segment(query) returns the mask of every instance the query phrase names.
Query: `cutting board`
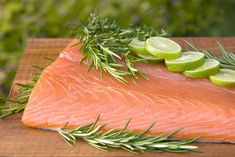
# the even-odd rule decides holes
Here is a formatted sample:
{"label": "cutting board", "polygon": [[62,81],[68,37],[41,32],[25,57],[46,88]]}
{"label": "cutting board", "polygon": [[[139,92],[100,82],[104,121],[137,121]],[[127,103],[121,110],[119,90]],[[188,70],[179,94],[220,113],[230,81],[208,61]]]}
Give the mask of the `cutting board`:
{"label": "cutting board", "polygon": [[[103,152],[92,147],[80,140],[74,147],[71,147],[64,142],[56,132],[41,130],[24,126],[21,122],[22,113],[7,118],[0,121],[0,156],[39,156],[83,156],[87,156],[91,157],[96,156],[111,156],[109,157],[117,156],[137,156],[136,154],[132,154],[121,150],[112,149],[108,152]],[[16,83],[25,83],[30,81],[36,69],[30,66],[35,65],[43,66],[49,62],[41,57],[44,56],[52,58],[56,58],[63,49],[72,39],[29,39],[23,55],[20,61],[10,94],[10,98],[13,98],[17,91]],[[202,153],[185,153],[181,154],[169,153],[164,153],[158,154],[148,153],[138,154],[138,156],[156,156],[160,155],[163,157],[175,157],[179,156],[188,157],[204,157],[235,156],[235,145],[231,144],[221,144],[201,143],[197,143]],[[183,40],[187,40],[197,47],[210,50],[218,53],[216,42],[219,41],[224,46],[226,50],[235,52],[235,38],[172,38],[184,47],[186,46]]]}

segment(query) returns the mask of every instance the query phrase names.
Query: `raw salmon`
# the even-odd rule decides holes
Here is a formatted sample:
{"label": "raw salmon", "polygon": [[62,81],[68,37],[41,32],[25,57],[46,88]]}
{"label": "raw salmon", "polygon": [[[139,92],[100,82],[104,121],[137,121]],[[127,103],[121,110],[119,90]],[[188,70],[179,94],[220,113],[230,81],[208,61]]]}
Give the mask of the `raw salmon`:
{"label": "raw salmon", "polygon": [[[24,112],[22,121],[25,125],[39,128],[54,129],[64,126],[65,123],[69,123],[68,127],[72,128],[95,120],[98,114],[102,114],[99,123],[103,124],[107,124],[106,129],[115,128],[122,128],[129,118],[132,118],[129,128],[138,131],[144,130],[148,126],[154,122],[158,122],[150,132],[152,134],[169,133],[180,128],[184,129],[176,135],[179,138],[190,138],[201,135],[203,140],[207,140],[215,142],[235,142],[235,87],[223,87],[217,86],[211,83],[206,79],[195,79],[187,78],[181,74],[169,72],[163,64],[141,64],[137,65],[139,69],[143,70],[149,78],[149,80],[140,78],[135,82],[130,80],[125,84],[119,82],[106,73],[101,81],[99,71],[94,69],[87,73],[87,65],[79,63],[81,56],[79,52],[79,45],[71,47],[69,45],[59,56],[56,60],[43,71],[41,76],[32,92],[28,103]],[[72,44],[78,41],[74,40]]]}

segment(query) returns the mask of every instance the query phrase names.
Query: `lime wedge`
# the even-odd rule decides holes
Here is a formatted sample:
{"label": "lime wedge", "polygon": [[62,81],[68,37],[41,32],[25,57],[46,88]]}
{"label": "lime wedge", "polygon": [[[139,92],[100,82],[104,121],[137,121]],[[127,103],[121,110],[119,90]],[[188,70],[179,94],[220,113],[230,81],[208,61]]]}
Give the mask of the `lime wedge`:
{"label": "lime wedge", "polygon": [[219,73],[220,64],[217,60],[213,59],[206,59],[203,65],[195,69],[186,71],[183,73],[185,76],[195,78],[201,78],[208,77],[212,75],[214,75],[218,73]]}
{"label": "lime wedge", "polygon": [[145,41],[141,41],[137,39],[139,38],[136,38],[134,39],[130,42],[128,46],[131,51],[137,54],[148,55],[149,53],[145,50],[144,45],[145,45]]}
{"label": "lime wedge", "polygon": [[156,63],[164,61],[163,60],[163,59],[157,57],[150,54],[146,55],[138,54],[139,57],[151,63]]}
{"label": "lime wedge", "polygon": [[213,82],[215,84],[225,86],[235,86],[235,72],[234,70],[226,69],[220,69],[220,72],[218,74],[211,76],[210,77],[211,82]]}
{"label": "lime wedge", "polygon": [[181,49],[180,45],[172,40],[168,39],[169,38],[159,37],[150,37],[152,38],[148,38],[145,43],[145,48],[148,52],[157,57],[164,59],[173,59],[178,58],[181,54]]}
{"label": "lime wedge", "polygon": [[176,72],[182,72],[187,70],[191,70],[196,68],[200,66],[204,63],[204,54],[199,52],[198,52],[188,51],[190,52],[186,52],[182,53],[181,57],[177,58],[178,59],[169,60],[165,60],[166,65],[169,71]]}

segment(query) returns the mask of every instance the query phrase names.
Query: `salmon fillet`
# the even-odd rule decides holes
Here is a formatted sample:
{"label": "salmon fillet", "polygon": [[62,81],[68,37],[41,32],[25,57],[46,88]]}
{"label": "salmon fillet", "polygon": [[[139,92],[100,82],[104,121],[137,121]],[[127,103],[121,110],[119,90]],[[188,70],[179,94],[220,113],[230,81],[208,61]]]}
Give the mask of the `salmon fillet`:
{"label": "salmon fillet", "polygon": [[[43,71],[31,94],[29,101],[24,112],[22,120],[25,125],[38,128],[55,129],[62,127],[68,122],[68,127],[72,128],[95,120],[98,115],[101,114],[99,124],[107,124],[105,129],[118,128],[122,128],[129,118],[132,118],[129,128],[140,132],[154,122],[158,122],[149,133],[155,135],[162,133],[169,133],[180,128],[184,129],[175,136],[178,138],[191,138],[200,135],[202,140],[207,140],[217,142],[235,142],[235,87],[222,87],[214,85],[206,79],[195,79],[187,78],[181,74],[169,72],[163,64],[140,64],[136,66],[144,71],[150,80],[139,78],[136,82],[129,80],[129,83],[124,84],[117,81],[109,74],[105,74],[101,81],[99,71],[94,69],[87,73],[87,65],[79,63],[81,56],[79,52],[79,45],[75,46],[67,46],[57,59]],[[70,45],[78,41],[74,40]]]}

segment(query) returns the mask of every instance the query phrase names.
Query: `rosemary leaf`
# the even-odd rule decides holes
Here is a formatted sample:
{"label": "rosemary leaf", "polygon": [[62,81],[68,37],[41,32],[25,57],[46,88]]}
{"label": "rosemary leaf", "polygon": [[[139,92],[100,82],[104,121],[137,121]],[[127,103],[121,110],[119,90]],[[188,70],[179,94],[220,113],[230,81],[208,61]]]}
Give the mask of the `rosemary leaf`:
{"label": "rosemary leaf", "polygon": [[125,29],[120,26],[117,22],[110,20],[106,18],[98,17],[92,14],[91,14],[88,20],[87,25],[82,25],[81,27],[77,27],[74,31],[76,36],[79,40],[82,46],[81,46],[80,50],[83,56],[81,63],[86,60],[90,61],[90,65],[88,68],[88,72],[94,67],[99,70],[102,78],[104,73],[108,73],[112,76],[117,80],[125,84],[127,81],[125,76],[129,76],[130,78],[134,80],[138,79],[137,75],[147,78],[142,71],[134,67],[135,63],[140,62],[146,62],[133,55],[129,50],[128,45],[133,39],[137,37],[141,40],[145,40],[150,37],[155,36],[164,36],[168,34],[163,30],[160,33],[151,28],[146,26],[138,27],[130,27]]}
{"label": "rosemary leaf", "polygon": [[235,70],[235,54],[231,52],[226,51],[223,47],[219,42],[217,42],[218,48],[220,52],[220,54],[219,55],[215,55],[215,53],[213,53],[207,50],[201,49],[196,48],[196,47],[187,41],[185,41],[188,46],[189,50],[196,51],[200,51],[204,52],[204,53],[206,57],[206,58],[211,59],[215,59],[220,62],[221,69],[222,68],[226,68],[230,69]]}
{"label": "rosemary leaf", "polygon": [[19,87],[19,91],[18,94],[14,97],[18,98],[16,100],[6,99],[7,98],[2,98],[3,102],[8,102],[11,104],[9,105],[1,105],[0,108],[0,119],[6,118],[7,117],[13,114],[19,113],[23,111],[27,103],[30,96],[32,90],[39,77],[37,76],[39,75],[34,75],[32,79],[32,82],[27,84],[15,84]]}
{"label": "rosemary leaf", "polygon": [[153,127],[155,123],[146,128],[147,129],[140,133],[135,133],[131,130],[127,129],[129,122],[130,124],[130,118],[127,122],[123,129],[113,129],[106,131],[100,130],[106,125],[100,125],[96,126],[97,123],[100,117],[100,114],[94,122],[90,123],[87,125],[82,125],[77,128],[73,130],[66,129],[67,124],[62,128],[58,130],[59,135],[70,145],[75,145],[76,140],[83,140],[92,146],[103,151],[108,151],[108,148],[117,148],[122,149],[128,151],[132,153],[137,153],[149,151],[150,152],[160,152],[164,151],[171,152],[182,152],[195,151],[199,148],[197,146],[187,145],[198,139],[198,137],[192,139],[184,140],[172,140],[174,134],[180,131],[181,129],[174,131],[168,135],[151,136],[147,136],[146,133]]}
{"label": "rosemary leaf", "polygon": [[[40,71],[35,72],[30,83],[23,84],[19,83],[15,84],[19,87],[18,91],[17,95],[16,95],[14,100],[13,100],[6,98],[1,98],[0,96],[0,102],[2,102],[2,104],[0,104],[0,119],[2,119],[14,114],[20,113],[20,112],[24,111],[24,110],[29,99],[31,93],[36,83],[40,76],[42,71],[44,70],[47,65],[42,67],[35,65],[31,66],[35,68],[36,68]],[[55,60],[47,57],[44,57],[43,58],[51,61]],[[10,104],[8,105],[3,105],[8,102]]]}

